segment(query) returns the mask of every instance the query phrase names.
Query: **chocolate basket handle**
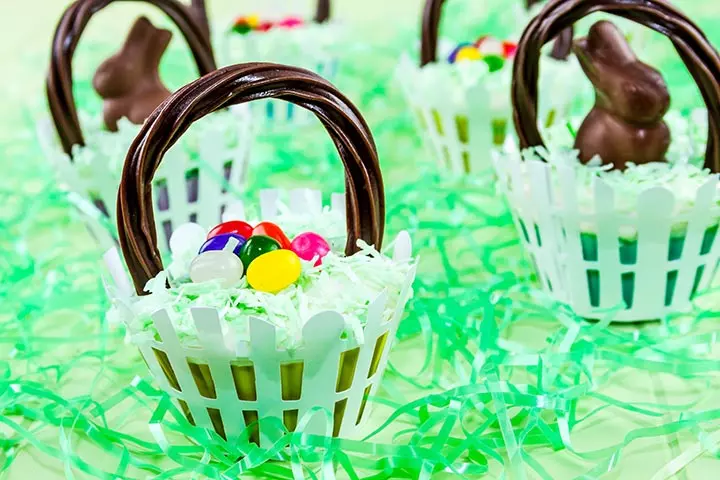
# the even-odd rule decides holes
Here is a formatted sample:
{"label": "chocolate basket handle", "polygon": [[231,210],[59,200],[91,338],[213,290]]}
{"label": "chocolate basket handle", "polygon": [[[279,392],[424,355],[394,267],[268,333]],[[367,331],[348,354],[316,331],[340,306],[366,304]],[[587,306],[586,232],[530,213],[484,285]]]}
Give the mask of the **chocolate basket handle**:
{"label": "chocolate basket handle", "polygon": [[331,12],[331,4],[330,0],[318,0],[314,20],[315,23],[325,23],[330,20]]}
{"label": "chocolate basket handle", "polygon": [[[82,34],[93,15],[115,1],[129,1],[127,0],[76,0],[65,11],[56,29],[53,40],[50,67],[46,87],[48,102],[54,123],[64,151],[70,156],[74,145],[84,146],[84,142],[73,93],[72,62],[74,53]],[[194,20],[189,8],[175,0],[136,0],[155,5],[172,19],[184,36],[191,48],[200,76],[213,71],[216,67],[209,38],[205,36],[203,28]]]}
{"label": "chocolate basket handle", "polygon": [[527,27],[519,43],[514,64],[512,91],[513,117],[521,148],[544,146],[537,122],[537,102],[540,49],[561,31],[583,18],[593,13],[602,12],[613,14],[643,25],[667,36],[672,42],[687,68],[697,83],[708,109],[709,129],[705,166],[715,173],[720,172],[720,67],[720,56],[698,26],[665,0],[552,0]]}
{"label": "chocolate basket handle", "polygon": [[143,295],[146,282],[164,270],[157,244],[152,197],[152,179],[165,154],[193,123],[212,113],[230,106],[257,100],[272,98],[288,101],[313,112],[323,124],[334,142],[345,167],[346,190],[347,228],[348,237],[345,252],[350,255],[357,251],[358,238],[380,249],[384,232],[385,201],[383,183],[374,140],[368,126],[355,106],[331,84],[316,74],[300,68],[267,63],[249,63],[226,67],[211,73],[183,87],[162,103],[146,121],[130,148],[126,158],[119,188],[117,205],[118,231],[121,248],[138,294]]}
{"label": "chocolate basket handle", "polygon": [[[439,35],[439,28],[443,7],[446,0],[426,0],[423,12],[421,30],[421,46],[420,67],[437,62],[437,46]],[[559,36],[552,53],[552,56],[557,59],[564,59],[568,57],[571,52],[571,46],[573,34],[571,28],[563,31]],[[531,7],[539,0],[526,0],[526,9]]]}

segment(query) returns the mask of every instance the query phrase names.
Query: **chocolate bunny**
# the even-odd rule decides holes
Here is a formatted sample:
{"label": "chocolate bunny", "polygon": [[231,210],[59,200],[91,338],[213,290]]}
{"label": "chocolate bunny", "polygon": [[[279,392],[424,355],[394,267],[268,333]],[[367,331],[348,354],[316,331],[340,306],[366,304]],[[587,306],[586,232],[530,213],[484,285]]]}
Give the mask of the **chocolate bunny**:
{"label": "chocolate bunny", "polygon": [[600,156],[603,164],[611,164],[616,168],[624,170],[628,162],[639,164],[664,161],[670,142],[670,132],[663,119],[670,106],[670,98],[667,86],[661,74],[656,70],[638,59],[618,28],[609,21],[600,21],[591,27],[588,37],[574,41],[573,49],[585,73],[594,86],[596,94],[595,105],[584,121],[577,134],[575,146],[580,152],[580,160],[585,164],[596,155]]}
{"label": "chocolate bunny", "polygon": [[160,79],[158,70],[161,58],[168,46],[173,34],[168,30],[155,28],[147,18],[139,17],[133,25],[121,50],[100,65],[93,79],[93,87],[104,101],[103,112],[105,125],[111,131],[117,131],[118,119],[125,117],[135,124],[142,124],[149,115],[171,94]]}

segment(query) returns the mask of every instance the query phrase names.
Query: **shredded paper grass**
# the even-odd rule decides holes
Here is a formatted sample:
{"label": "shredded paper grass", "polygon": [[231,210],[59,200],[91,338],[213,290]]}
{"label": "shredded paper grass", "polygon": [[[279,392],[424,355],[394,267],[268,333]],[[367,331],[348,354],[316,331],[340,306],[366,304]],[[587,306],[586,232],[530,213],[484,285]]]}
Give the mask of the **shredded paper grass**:
{"label": "shredded paper grass", "polygon": [[[442,178],[421,146],[401,97],[387,82],[398,57],[418,39],[413,16],[393,44],[378,45],[344,68],[338,82],[359,105],[373,127],[386,180],[388,239],[404,228],[410,231],[420,263],[413,298],[408,306],[382,387],[373,399],[372,423],[361,439],[336,439],[302,433],[308,419],[299,419],[297,431],[262,449],[252,443],[230,444],[189,424],[183,415],[154,384],[136,349],[125,343],[125,330],[109,323],[104,315],[110,306],[101,279],[101,255],[57,185],[34,139],[34,125],[15,111],[2,117],[3,171],[0,188],[0,469],[7,478],[83,478],[232,479],[249,473],[258,478],[444,479],[459,478],[563,479],[636,478],[707,478],[716,472],[720,434],[718,330],[719,311],[717,289],[701,293],[692,312],[656,323],[618,327],[607,320],[589,324],[543,294],[523,253],[510,216],[487,171],[465,179]],[[250,202],[260,188],[307,185],[329,192],[343,190],[342,167],[319,123],[316,130],[294,138],[270,138],[255,149],[266,156],[251,164]],[[459,10],[451,10],[453,19],[461,26],[471,21]],[[282,420],[262,420],[283,429]],[[331,423],[331,413],[317,412]],[[670,72],[682,70],[678,60]],[[503,2],[492,2],[501,13]],[[368,39],[377,26],[367,27]]]}

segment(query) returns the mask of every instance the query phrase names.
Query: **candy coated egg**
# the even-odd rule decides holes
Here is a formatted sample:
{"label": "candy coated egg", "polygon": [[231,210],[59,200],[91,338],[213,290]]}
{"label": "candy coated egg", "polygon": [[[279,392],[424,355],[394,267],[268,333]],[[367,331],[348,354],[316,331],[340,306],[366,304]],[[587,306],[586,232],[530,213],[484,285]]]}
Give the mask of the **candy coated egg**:
{"label": "candy coated egg", "polygon": [[220,223],[210,231],[207,236],[207,240],[215,236],[223,234],[237,234],[247,239],[251,237],[253,232],[253,227],[247,222],[236,220]]}
{"label": "candy coated egg", "polygon": [[251,29],[253,29],[259,25],[260,21],[259,16],[257,15],[251,15],[244,18],[246,19],[246,20]]}
{"label": "candy coated egg", "polygon": [[309,261],[316,257],[319,257],[314,265],[317,266],[322,263],[322,259],[331,249],[327,241],[321,236],[312,232],[306,232],[295,237],[291,243],[290,249],[298,255],[298,257],[304,260]]}
{"label": "candy coated egg", "polygon": [[455,62],[466,61],[475,61],[481,59],[481,54],[475,47],[469,46],[468,47],[464,47],[460,49],[456,52],[455,58]]}
{"label": "candy coated egg", "polygon": [[247,276],[248,284],[256,290],[271,293],[277,293],[294,283],[300,276],[302,269],[301,263],[299,257],[293,252],[289,250],[276,250],[257,257],[247,270]]}
{"label": "candy coated egg", "polygon": [[212,237],[203,244],[199,251],[200,254],[209,251],[221,250],[230,251],[239,257],[241,251],[247,240],[246,238],[240,235],[232,233],[227,234],[222,234]]}
{"label": "candy coated egg", "polygon": [[494,72],[502,69],[504,65],[505,61],[502,57],[495,55],[489,55],[482,59],[488,66],[490,72]]}
{"label": "candy coated egg", "polygon": [[228,288],[238,284],[243,276],[244,270],[243,264],[237,256],[230,252],[219,250],[211,250],[203,253],[196,257],[190,265],[190,277],[193,282],[200,283],[215,280],[219,281],[222,287]]}
{"label": "candy coated egg", "polygon": [[261,235],[270,237],[276,240],[280,245],[282,249],[290,249],[291,242],[279,226],[271,222],[261,222],[253,228],[252,236]]}
{"label": "candy coated egg", "polygon": [[172,234],[170,238],[169,244],[171,252],[175,255],[179,255],[186,252],[196,253],[205,240],[206,233],[204,228],[197,224],[193,223],[186,223],[179,226]]}
{"label": "candy coated egg", "polygon": [[262,235],[257,235],[249,238],[240,253],[240,258],[247,272],[250,265],[260,256],[269,252],[280,250],[281,248],[280,244],[274,239],[270,237]]}
{"label": "candy coated egg", "polygon": [[505,41],[502,45],[503,45],[503,57],[506,59],[510,59],[514,57],[516,53],[517,49],[517,44],[516,44],[512,42]]}
{"label": "candy coated egg", "polygon": [[494,37],[484,36],[479,39],[475,44],[475,46],[483,57],[489,55],[495,55],[502,56],[504,50],[502,42]]}

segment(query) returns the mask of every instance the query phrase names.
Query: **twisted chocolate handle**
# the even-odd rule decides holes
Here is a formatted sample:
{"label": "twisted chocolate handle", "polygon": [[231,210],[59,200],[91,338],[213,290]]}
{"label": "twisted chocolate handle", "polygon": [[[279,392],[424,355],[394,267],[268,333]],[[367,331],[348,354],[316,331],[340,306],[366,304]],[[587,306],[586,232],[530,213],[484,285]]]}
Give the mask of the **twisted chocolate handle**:
{"label": "twisted chocolate handle", "polygon": [[230,106],[261,99],[274,98],[291,102],[315,113],[333,139],[345,167],[348,240],[345,251],[349,255],[357,251],[356,241],[360,238],[379,249],[383,240],[385,208],[383,184],[375,144],[367,125],[356,107],[331,84],[314,73],[300,68],[266,63],[249,63],[227,67],[213,72],[187,85],[168,98],[147,120],[129,150],[124,166],[118,194],[118,229],[120,244],[137,292],[142,296],[145,284],[163,269],[157,243],[152,200],[152,178],[165,154],[192,124],[207,115]]}
{"label": "twisted chocolate handle", "polygon": [[720,172],[720,67],[720,56],[699,28],[666,0],[552,0],[527,27],[519,43],[514,64],[512,92],[513,116],[521,147],[545,146],[537,125],[537,106],[539,57],[541,48],[561,31],[588,15],[598,12],[610,13],[636,22],[663,34],[669,38],[698,85],[708,109],[709,121],[709,131],[705,162],[705,167],[716,173]]}
{"label": "twisted chocolate handle", "polygon": [[[440,21],[445,0],[426,0],[423,12],[421,30],[421,46],[420,67],[437,61],[437,46],[439,35],[439,29]],[[560,35],[553,50],[552,55],[554,58],[562,60],[567,58],[571,52],[572,30],[571,28]],[[540,0],[526,0],[526,8],[530,8]]]}
{"label": "twisted chocolate handle", "polygon": [[330,18],[331,14],[331,7],[330,0],[318,0],[315,17],[314,18],[315,23],[323,23],[327,22]]}
{"label": "twisted chocolate handle", "polygon": [[[56,29],[53,41],[50,68],[46,86],[48,101],[54,123],[64,151],[70,156],[74,145],[85,145],[73,95],[72,59],[81,36],[92,16],[115,1],[129,1],[127,0],[76,0],[65,11]],[[175,0],[136,0],[145,2],[156,6],[170,17],[178,27],[190,46],[200,74],[203,75],[212,71],[216,68],[209,37],[205,36],[203,27],[194,21],[189,8]]]}

